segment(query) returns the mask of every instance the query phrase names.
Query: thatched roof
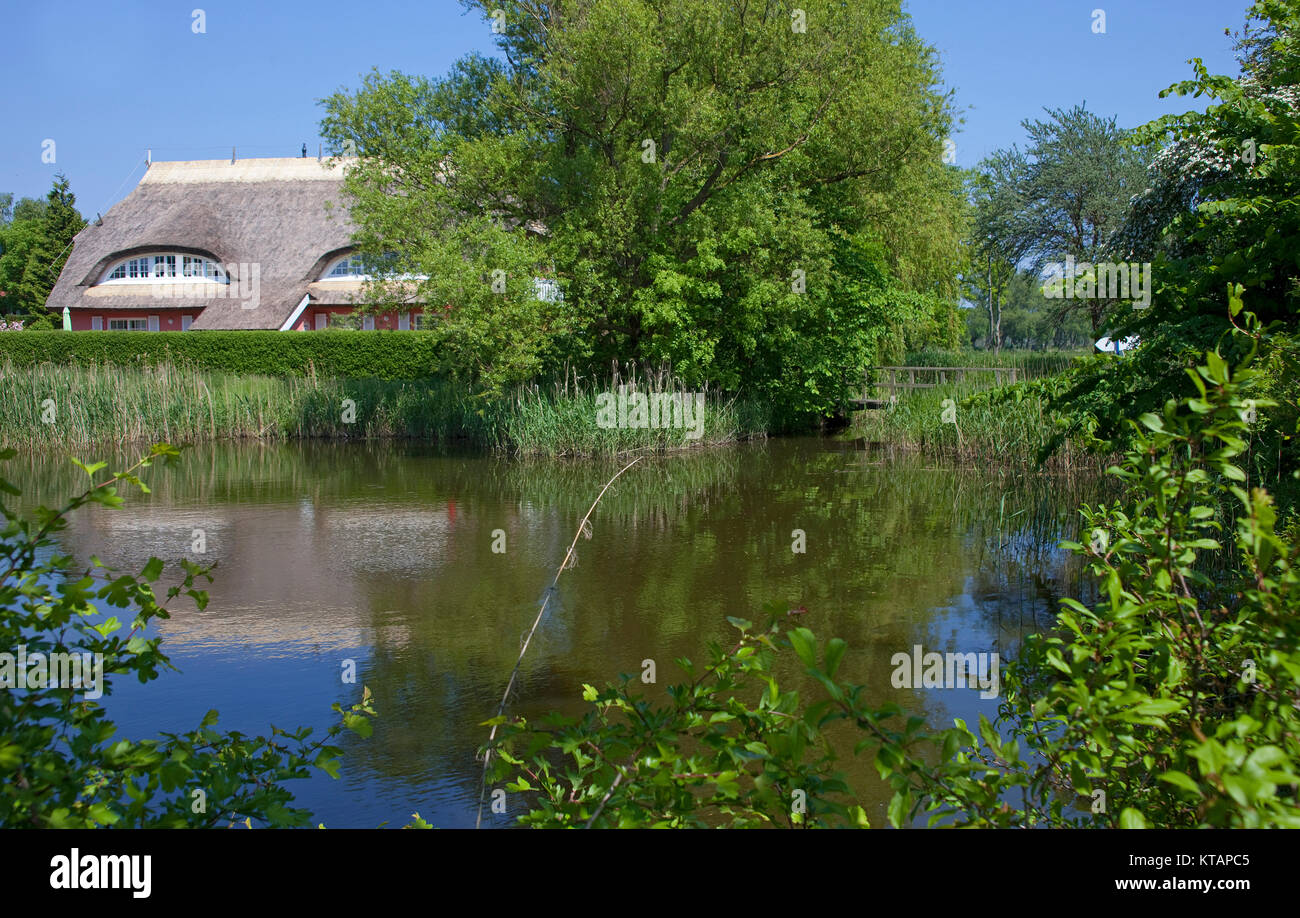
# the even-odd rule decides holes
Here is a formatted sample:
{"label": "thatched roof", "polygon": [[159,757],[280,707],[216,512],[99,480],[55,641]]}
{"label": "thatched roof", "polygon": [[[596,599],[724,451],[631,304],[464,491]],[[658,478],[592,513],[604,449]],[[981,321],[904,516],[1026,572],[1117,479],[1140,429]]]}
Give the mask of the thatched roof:
{"label": "thatched roof", "polygon": [[[91,223],[77,235],[71,254],[46,304],[51,310],[203,307],[193,329],[279,328],[314,284],[327,261],[349,248],[353,229],[342,194],[342,168],[307,158],[152,163],[137,187],[103,216],[102,224]],[[222,297],[210,296],[214,288],[206,285],[97,284],[111,264],[129,256],[162,250],[202,255],[235,269]]]}

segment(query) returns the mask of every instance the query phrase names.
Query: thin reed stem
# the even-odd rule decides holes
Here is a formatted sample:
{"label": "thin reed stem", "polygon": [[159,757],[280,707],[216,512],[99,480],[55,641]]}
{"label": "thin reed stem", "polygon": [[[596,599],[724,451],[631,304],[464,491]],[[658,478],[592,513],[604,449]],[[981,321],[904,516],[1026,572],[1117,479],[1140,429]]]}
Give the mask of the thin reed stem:
{"label": "thin reed stem", "polygon": [[[635,464],[641,461],[639,457],[629,462],[607,481],[584,516],[543,600],[541,607],[522,645],[497,711],[496,718],[502,717],[528,647],[544,616],[562,573],[568,568],[578,540],[588,530],[588,521],[602,498],[614,481]],[[488,747],[485,751],[479,803],[476,819],[476,828],[481,827],[482,810],[486,794],[486,783],[491,754],[491,744],[495,737],[499,723],[494,723],[490,733]]]}

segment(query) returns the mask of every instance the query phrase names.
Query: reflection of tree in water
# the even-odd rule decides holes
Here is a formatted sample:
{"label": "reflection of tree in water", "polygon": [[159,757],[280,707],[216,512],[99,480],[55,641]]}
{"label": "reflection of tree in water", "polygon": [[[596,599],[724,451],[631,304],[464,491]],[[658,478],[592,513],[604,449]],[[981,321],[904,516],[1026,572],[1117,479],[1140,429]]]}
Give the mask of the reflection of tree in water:
{"label": "reflection of tree in water", "polygon": [[[1060,483],[1044,483],[1035,494],[1044,510],[1017,514],[994,530],[1004,493],[1028,495],[1024,481],[992,488],[987,478],[912,464],[870,467],[851,455],[780,441],[721,453],[659,459],[604,501],[596,514],[594,540],[580,542],[581,563],[561,583],[562,604],[543,626],[524,666],[522,686],[510,709],[534,718],[549,710],[581,713],[580,684],[611,680],[620,672],[637,673],[643,657],[657,660],[660,689],[678,676],[670,661],[679,655],[701,660],[707,639],[727,637],[726,615],[756,618],[762,602],[774,597],[811,610],[803,624],[850,641],[843,675],[913,712],[924,710],[924,696],[890,687],[891,655],[925,635],[930,611],[943,608],[965,590],[999,600],[980,607],[989,616],[1006,615],[1012,597],[1033,595],[1044,609],[1066,588],[1069,571],[1062,554],[1049,546],[1070,533],[1064,526],[1073,504],[1048,512]],[[490,579],[469,578],[454,625],[432,612],[418,621],[410,639],[455,675],[432,686],[420,674],[419,653],[382,658],[376,684],[421,680],[428,695],[402,693],[403,704],[416,697],[429,724],[424,733],[446,742],[446,756],[417,741],[388,763],[419,770],[431,754],[440,756],[470,794],[477,775],[463,764],[486,735],[476,724],[489,716],[534,609],[534,591],[547,581],[578,519],[609,470],[592,463],[507,464],[505,475],[488,477],[505,504],[542,523],[534,534],[546,548],[531,563],[505,566]],[[808,555],[792,553],[790,532],[797,527],[808,532]],[[1033,616],[1015,626],[1016,636],[1035,622]],[[798,666],[790,666],[784,677],[799,680]],[[486,545],[488,523],[474,538]]]}

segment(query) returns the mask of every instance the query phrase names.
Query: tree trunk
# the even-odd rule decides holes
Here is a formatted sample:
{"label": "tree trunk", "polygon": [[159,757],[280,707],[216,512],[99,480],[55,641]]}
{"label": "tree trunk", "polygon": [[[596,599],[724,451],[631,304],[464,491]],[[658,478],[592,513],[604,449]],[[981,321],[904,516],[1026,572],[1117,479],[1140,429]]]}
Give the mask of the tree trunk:
{"label": "tree trunk", "polygon": [[990,320],[990,340],[996,354],[1000,354],[1001,341],[1000,326],[1000,306],[993,282],[991,261],[990,257],[988,264],[988,272],[987,277],[989,301],[988,309]]}

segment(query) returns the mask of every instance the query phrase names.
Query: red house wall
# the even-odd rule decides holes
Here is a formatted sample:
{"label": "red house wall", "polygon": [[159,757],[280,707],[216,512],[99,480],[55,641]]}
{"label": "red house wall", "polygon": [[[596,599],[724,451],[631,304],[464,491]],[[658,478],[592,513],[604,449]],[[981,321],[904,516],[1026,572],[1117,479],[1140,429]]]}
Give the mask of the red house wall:
{"label": "red house wall", "polygon": [[[150,316],[157,316],[159,320],[159,331],[182,331],[182,317],[187,315],[196,320],[203,309],[120,309],[102,311],[90,310],[70,310],[72,330],[77,331],[92,330],[92,318],[101,317],[103,330],[109,330],[109,319],[146,319]],[[62,323],[60,312],[56,310],[54,314],[56,324]]]}
{"label": "red house wall", "polygon": [[[347,306],[332,306],[316,308],[309,306],[303,313],[293,327],[294,330],[304,331],[316,329],[316,316],[322,314],[330,316],[337,315],[345,315],[353,312],[353,307]],[[398,330],[399,326],[398,313],[393,311],[375,315],[375,330]],[[333,322],[332,317],[328,322]]]}

